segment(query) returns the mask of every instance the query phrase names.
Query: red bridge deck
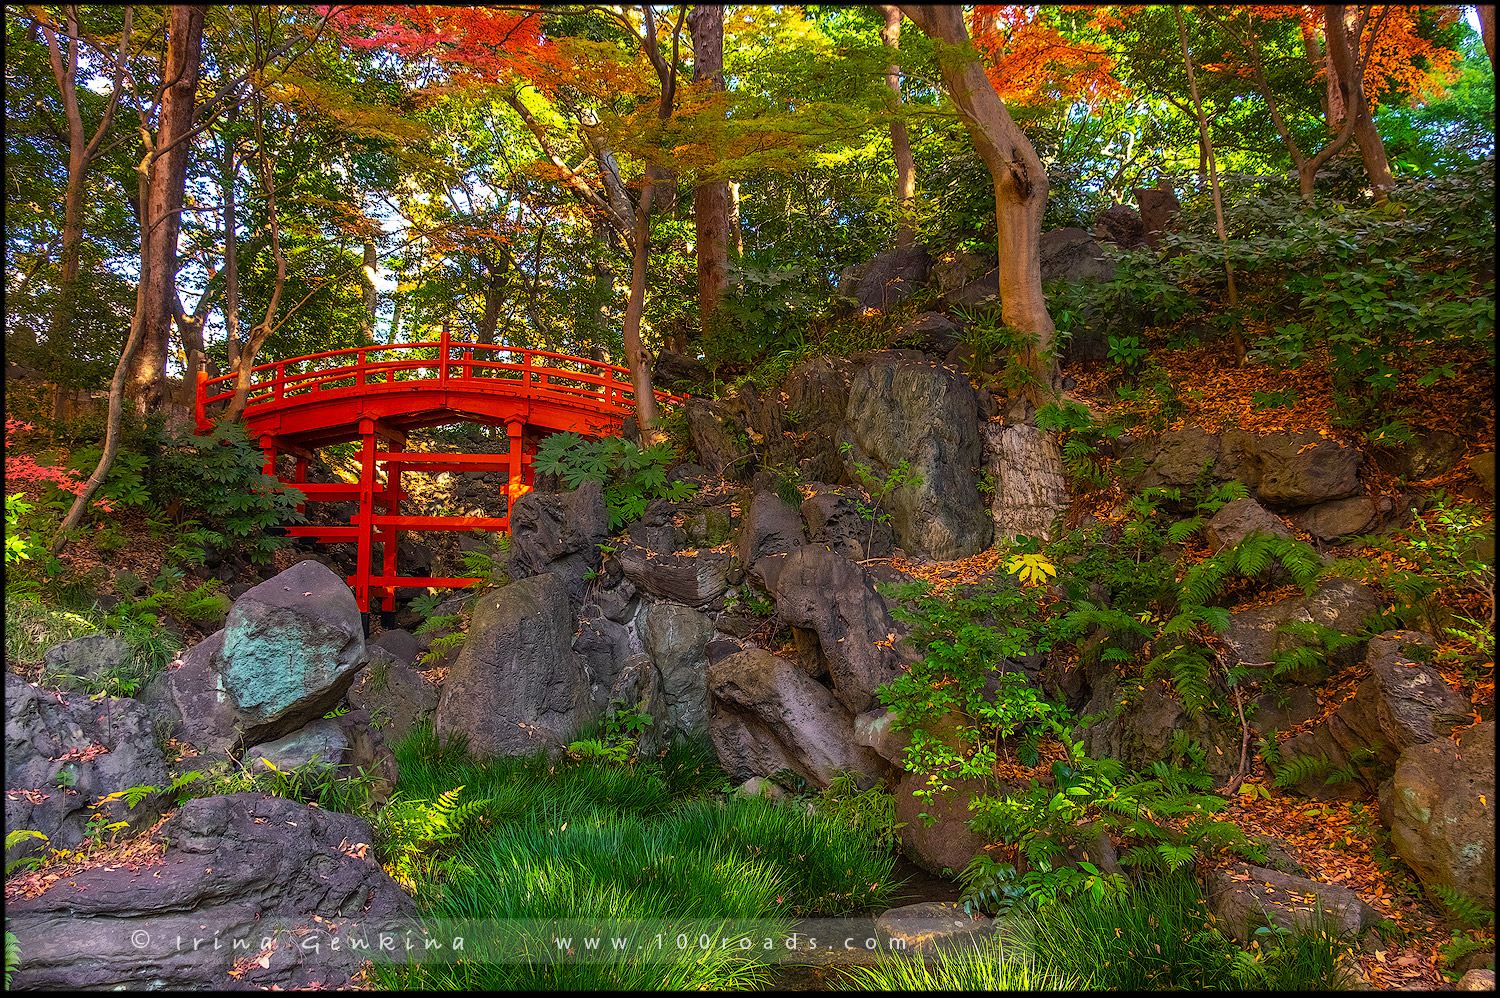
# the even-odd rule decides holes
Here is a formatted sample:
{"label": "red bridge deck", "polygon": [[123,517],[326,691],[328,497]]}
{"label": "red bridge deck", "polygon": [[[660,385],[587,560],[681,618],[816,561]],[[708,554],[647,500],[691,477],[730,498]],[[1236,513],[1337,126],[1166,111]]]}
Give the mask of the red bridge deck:
{"label": "red bridge deck", "polygon": [[[275,475],[278,453],[296,457],[294,484],[312,501],[358,501],[359,510],[348,527],[291,526],[286,533],[325,541],[357,544],[357,572],[348,578],[362,612],[369,612],[372,595],[379,594],[385,611],[393,611],[396,587],[469,586],[477,579],[399,576],[395,560],[400,530],[509,530],[509,502],[530,490],[536,439],[552,432],[569,431],[591,436],[617,435],[634,408],[634,390],[626,368],[553,352],[453,341],[445,334],[440,341],[343,349],[255,366],[244,417],[248,433],[266,453],[266,473]],[[400,515],[401,472],[455,472],[503,469],[509,477],[507,513],[502,517],[421,517]],[[407,435],[411,430],[466,421],[508,428],[509,452],[503,455],[405,452]],[[305,471],[316,447],[361,439],[361,480],[356,484],[308,484]],[[234,374],[211,379],[199,372],[195,416],[200,434],[213,428],[210,408],[226,404],[233,395]],[[374,543],[382,544],[381,571],[375,574]],[[657,391],[661,403],[680,404],[680,397]]]}

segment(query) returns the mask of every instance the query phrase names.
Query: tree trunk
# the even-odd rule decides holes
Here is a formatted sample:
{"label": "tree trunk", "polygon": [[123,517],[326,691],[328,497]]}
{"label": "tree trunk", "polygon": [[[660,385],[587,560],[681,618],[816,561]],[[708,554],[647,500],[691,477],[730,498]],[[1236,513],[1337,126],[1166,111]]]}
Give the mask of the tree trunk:
{"label": "tree trunk", "polygon": [[168,49],[163,81],[165,89],[157,131],[156,148],[165,150],[152,171],[149,212],[153,224],[144,241],[151,259],[150,282],[147,287],[143,338],[132,365],[129,389],[138,406],[152,411],[165,403],[166,360],[169,355],[177,265],[177,244],[191,144],[180,139],[192,128],[197,87],[201,65],[201,44],[206,5],[169,6]]}
{"label": "tree trunk", "polygon": [[651,359],[641,340],[641,323],[644,306],[646,275],[649,257],[650,219],[655,171],[648,165],[635,218],[632,278],[623,327],[623,338],[627,366],[630,372],[635,398],[637,422],[643,444],[654,444],[660,435],[657,429],[657,411],[650,371]]}
{"label": "tree trunk", "polygon": [[224,151],[220,180],[224,206],[225,298],[224,313],[226,332],[226,353],[229,370],[236,371],[239,365],[240,355],[239,295],[238,288],[236,196],[237,172],[235,160],[236,144],[234,130],[238,109],[236,104],[227,113],[223,130]]}
{"label": "tree trunk", "polygon": [[1004,322],[1033,339],[1020,358],[1035,378],[1026,395],[1038,407],[1057,397],[1061,378],[1053,350],[1054,327],[1041,286],[1039,241],[1048,192],[1048,178],[1033,145],[1017,125],[987,77],[969,39],[960,6],[902,5],[900,10],[934,41],[943,78],[980,157],[992,175],[998,230],[998,282]]}
{"label": "tree trunk", "polygon": [[[1206,151],[1216,215],[1216,228],[1222,245],[1227,248],[1227,232],[1225,224],[1221,193],[1207,120],[1203,112],[1196,83],[1196,77],[1188,44],[1185,25],[1180,8],[1174,8],[1179,34],[1181,50],[1190,87],[1190,93],[1197,118],[1201,145]],[[1237,306],[1237,296],[1233,268],[1226,256],[1225,265],[1229,306],[1233,308]],[[1237,331],[1231,334],[1237,363],[1243,361],[1246,351],[1242,336]]]}
{"label": "tree trunk", "polygon": [[378,303],[378,294],[375,281],[377,260],[376,246],[373,240],[367,239],[363,247],[363,263],[361,271],[363,287],[363,297],[364,313],[361,318],[361,342],[373,345]]}
{"label": "tree trunk", "polygon": [[[1354,121],[1354,138],[1360,149],[1366,171],[1372,186],[1380,196],[1394,184],[1387,157],[1365,94],[1364,68],[1367,60],[1357,58],[1366,18],[1360,16],[1351,32],[1346,22],[1346,7],[1342,5],[1325,5],[1324,10],[1328,52],[1336,72],[1346,112]],[[1385,17],[1384,13],[1371,28],[1372,35],[1379,33]]]}
{"label": "tree trunk", "polygon": [[81,244],[83,235],[83,204],[87,172],[100,147],[119,102],[133,19],[133,8],[127,7],[124,12],[119,51],[115,60],[113,85],[109,101],[93,137],[86,140],[82,115],[77,98],[77,75],[80,52],[80,28],[77,5],[65,7],[65,21],[69,46],[65,60],[53,27],[42,23],[41,30],[47,42],[50,63],[63,105],[68,127],[68,161],[62,239],[60,254],[59,299],[51,317],[49,343],[55,346],[62,343],[75,315]]}
{"label": "tree trunk", "polygon": [[[708,330],[711,315],[721,302],[727,282],[729,225],[729,185],[726,180],[699,184],[695,189],[694,209],[697,267],[697,283],[700,330]],[[707,82],[712,91],[724,90],[723,67],[723,7],[716,5],[697,5],[687,18],[694,49],[694,82]]]}
{"label": "tree trunk", "polygon": [[484,308],[476,335],[477,342],[485,344],[494,344],[503,297],[503,276],[509,269],[508,259],[498,266],[486,257],[481,262],[487,274],[483,293],[484,297]]}
{"label": "tree trunk", "polygon": [[1492,66],[1492,74],[1495,69],[1495,5],[1490,4],[1476,6],[1482,40]]}
{"label": "tree trunk", "polygon": [[735,260],[738,261],[743,255],[743,236],[740,217],[740,186],[738,181],[732,181],[727,184],[728,196],[728,219],[730,232],[734,247]]}
{"label": "tree trunk", "polygon": [[[898,222],[896,236],[896,248],[905,248],[916,244],[912,213],[915,196],[915,167],[907,130],[903,121],[893,118],[890,128],[896,172],[896,197],[898,209]],[[876,8],[887,18],[881,33],[882,42],[888,48],[898,51],[902,12],[897,6],[881,5]],[[886,82],[893,95],[890,103],[893,111],[899,112],[901,102],[900,66],[893,64],[887,67]]]}
{"label": "tree trunk", "polygon": [[55,556],[65,547],[68,535],[81,521],[83,515],[107,477],[120,448],[124,399],[132,363],[144,336],[145,328],[146,298],[151,262],[145,234],[148,230],[150,219],[149,205],[150,173],[156,157],[154,150],[149,150],[138,167],[138,215],[141,220],[141,260],[136,303],[131,325],[112,379],[109,397],[104,444],[99,462],[77,495],[54,535],[49,551]]}

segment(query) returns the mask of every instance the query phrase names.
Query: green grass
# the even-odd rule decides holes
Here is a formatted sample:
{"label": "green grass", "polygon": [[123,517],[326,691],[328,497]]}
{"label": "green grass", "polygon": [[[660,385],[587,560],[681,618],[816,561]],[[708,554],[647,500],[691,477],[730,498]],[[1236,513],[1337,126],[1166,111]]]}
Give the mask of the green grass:
{"label": "green grass", "polygon": [[44,686],[60,677],[43,665],[45,652],[55,644],[95,633],[117,633],[134,652],[131,661],[88,684],[89,693],[104,692],[114,696],[134,695],[183,648],[178,636],[166,629],[134,626],[112,631],[106,625],[106,614],[97,608],[72,610],[50,605],[39,598],[7,592],[5,603],[5,651],[8,668],[28,675],[34,670],[41,670],[40,682]]}
{"label": "green grass", "polygon": [[841,968],[830,980],[831,989],[869,991],[934,990],[947,991],[1074,991],[1092,988],[1089,979],[1039,970],[1033,962],[1008,953],[1002,940],[992,937],[958,958],[896,959],[871,967]]}
{"label": "green grass", "polygon": [[[426,915],[436,919],[696,920],[755,919],[789,927],[794,917],[833,916],[889,905],[893,856],[873,848],[872,835],[835,816],[811,815],[803,808],[723,795],[725,776],[701,749],[678,747],[659,759],[631,765],[541,758],[474,761],[459,742],[440,743],[425,725],[395,747],[402,774],[396,801],[424,801],[416,810],[435,806],[441,817],[424,825],[425,842],[376,821],[383,860],[406,857],[405,872]],[[380,986],[394,988],[535,990],[748,988],[768,985],[771,973],[729,950],[711,949],[668,961],[623,954],[605,960],[516,963],[473,962],[375,967],[373,978]],[[546,940],[538,936],[525,945],[545,951]]]}

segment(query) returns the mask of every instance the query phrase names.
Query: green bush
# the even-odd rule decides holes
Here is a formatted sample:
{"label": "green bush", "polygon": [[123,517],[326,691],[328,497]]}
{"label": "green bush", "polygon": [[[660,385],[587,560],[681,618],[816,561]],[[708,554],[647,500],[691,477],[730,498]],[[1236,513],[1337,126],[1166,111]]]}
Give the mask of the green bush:
{"label": "green bush", "polygon": [[689,498],[698,487],[687,481],[668,482],[665,471],[677,460],[670,444],[660,443],[644,449],[620,437],[606,437],[590,440],[572,432],[560,432],[546,436],[538,447],[534,467],[537,474],[557,474],[568,489],[575,489],[585,481],[592,480],[602,484],[613,530],[639,519],[653,499],[666,499],[674,502]]}

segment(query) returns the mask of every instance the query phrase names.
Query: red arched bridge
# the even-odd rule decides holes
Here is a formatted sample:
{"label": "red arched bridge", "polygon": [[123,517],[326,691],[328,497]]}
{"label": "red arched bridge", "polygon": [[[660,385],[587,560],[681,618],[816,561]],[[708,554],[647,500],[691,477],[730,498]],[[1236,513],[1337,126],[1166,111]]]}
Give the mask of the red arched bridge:
{"label": "red arched bridge", "polygon": [[[511,503],[531,488],[536,440],[552,432],[569,431],[591,436],[617,435],[634,409],[634,390],[626,368],[554,352],[454,341],[445,332],[439,341],[341,349],[254,366],[244,417],[248,434],[266,454],[266,473],[275,475],[278,454],[295,456],[294,484],[312,502],[358,502],[351,526],[298,525],[284,528],[289,535],[311,537],[323,542],[353,542],[357,548],[357,573],[347,578],[364,613],[378,595],[385,611],[394,611],[396,588],[473,585],[471,578],[400,576],[397,570],[397,540],[401,530],[509,530]],[[508,473],[508,506],[504,517],[437,517],[401,515],[401,473],[501,471]],[[465,421],[508,428],[509,446],[506,455],[406,452],[407,435],[415,429]],[[362,442],[358,484],[308,484],[307,467],[317,447],[354,440]],[[233,396],[235,375],[210,378],[199,372],[195,412],[199,433],[213,429],[214,416]],[[660,403],[680,404],[680,397],[657,391]],[[383,547],[377,571],[374,544]]]}

